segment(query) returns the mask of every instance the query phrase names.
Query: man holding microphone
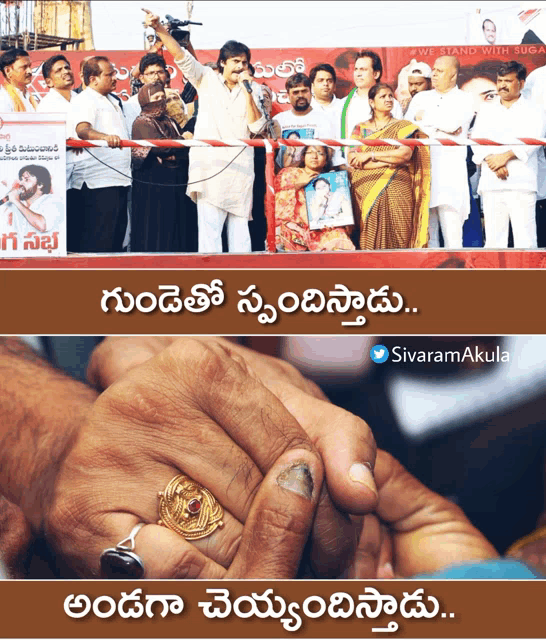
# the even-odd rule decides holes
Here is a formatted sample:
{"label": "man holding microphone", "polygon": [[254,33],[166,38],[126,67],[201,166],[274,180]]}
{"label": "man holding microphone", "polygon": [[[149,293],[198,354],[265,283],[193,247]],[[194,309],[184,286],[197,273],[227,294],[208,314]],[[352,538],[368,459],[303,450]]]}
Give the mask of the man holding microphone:
{"label": "man holding microphone", "polygon": [[[219,72],[201,64],[170,35],[160,22],[159,17],[144,9],[146,16],[145,25],[153,27],[184,76],[197,88],[199,96],[199,110],[194,134],[196,139],[226,139],[249,138],[251,134],[259,134],[267,122],[259,107],[260,86],[253,82],[248,70],[250,51],[244,44],[234,41],[227,41],[219,52],[218,61]],[[222,253],[222,228],[227,223],[228,248],[230,252],[243,253],[252,251],[248,225],[252,207],[252,191],[254,179],[252,148],[222,148],[216,149],[192,147],[190,151],[188,196],[197,203],[198,219],[199,253]]]}

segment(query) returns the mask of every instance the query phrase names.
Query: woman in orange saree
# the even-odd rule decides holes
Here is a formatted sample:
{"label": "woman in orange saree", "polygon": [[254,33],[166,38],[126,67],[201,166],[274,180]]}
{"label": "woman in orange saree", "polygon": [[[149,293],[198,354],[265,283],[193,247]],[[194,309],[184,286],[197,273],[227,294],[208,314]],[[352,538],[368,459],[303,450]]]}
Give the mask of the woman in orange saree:
{"label": "woman in orange saree", "polygon": [[[427,246],[430,191],[430,153],[428,147],[414,147],[373,146],[365,145],[352,149],[349,154],[351,188],[356,211],[360,212],[360,248],[367,250],[377,249],[422,248]],[[392,90],[388,85],[381,83],[369,89],[369,99],[373,115],[369,121],[358,124],[352,132],[351,138],[361,140],[365,143],[365,139],[405,139],[422,135],[418,127],[410,121],[393,119],[391,112],[394,97]]]}

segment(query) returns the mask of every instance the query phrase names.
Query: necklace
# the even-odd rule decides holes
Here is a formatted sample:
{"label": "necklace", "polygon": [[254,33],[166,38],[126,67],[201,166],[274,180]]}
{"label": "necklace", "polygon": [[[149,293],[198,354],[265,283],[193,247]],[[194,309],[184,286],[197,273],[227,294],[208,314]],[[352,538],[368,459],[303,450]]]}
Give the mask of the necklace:
{"label": "necklace", "polygon": [[394,118],[391,115],[389,119],[383,126],[379,127],[378,126],[374,115],[372,122],[373,127],[373,131],[376,132],[381,129],[385,128]]}

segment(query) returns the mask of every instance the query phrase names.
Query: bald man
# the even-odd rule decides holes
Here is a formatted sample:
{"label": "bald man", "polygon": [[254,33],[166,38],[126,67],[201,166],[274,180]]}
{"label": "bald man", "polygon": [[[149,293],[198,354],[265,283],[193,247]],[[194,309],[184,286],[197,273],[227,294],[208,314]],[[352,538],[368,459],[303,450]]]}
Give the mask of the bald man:
{"label": "bald man", "polygon": [[[432,146],[431,151],[431,183],[429,233],[429,248],[440,247],[439,230],[441,227],[445,248],[460,249],[463,245],[463,225],[470,212],[470,198],[466,160],[466,147],[442,147]],[[406,114],[406,119],[413,121],[429,136],[435,138],[451,138],[455,140],[467,137],[469,126],[474,115],[473,100],[471,95],[460,90],[457,86],[459,63],[454,56],[442,56],[435,61],[431,76],[432,90],[417,93],[413,98]]]}

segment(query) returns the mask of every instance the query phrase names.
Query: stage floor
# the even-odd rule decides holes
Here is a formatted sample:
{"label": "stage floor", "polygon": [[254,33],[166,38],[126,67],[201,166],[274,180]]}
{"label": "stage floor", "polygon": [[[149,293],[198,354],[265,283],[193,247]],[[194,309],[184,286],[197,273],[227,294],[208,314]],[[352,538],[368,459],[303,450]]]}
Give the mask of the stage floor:
{"label": "stage floor", "polygon": [[467,250],[455,251],[422,249],[418,250],[336,252],[325,252],[226,254],[139,254],[133,253],[111,254],[71,254],[66,257],[0,258],[0,269],[402,269],[467,268],[490,269],[540,269],[546,267],[546,250]]}

